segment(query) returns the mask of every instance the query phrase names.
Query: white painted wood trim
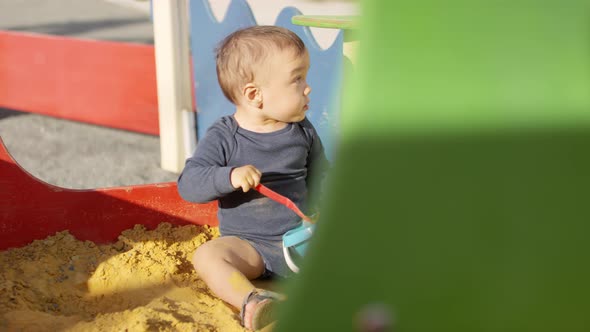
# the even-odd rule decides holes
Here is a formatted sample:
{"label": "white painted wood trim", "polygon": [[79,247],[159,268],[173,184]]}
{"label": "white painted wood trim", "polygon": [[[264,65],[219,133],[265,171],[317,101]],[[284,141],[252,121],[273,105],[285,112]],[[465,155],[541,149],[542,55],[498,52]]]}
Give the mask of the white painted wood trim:
{"label": "white painted wood trim", "polygon": [[172,1],[153,1],[153,19],[157,85],[161,156],[161,167],[165,170],[178,173],[182,171],[186,157],[186,150],[190,148],[187,139],[190,124],[185,123],[188,117],[182,113],[187,111],[192,112],[191,84],[189,52],[188,0],[174,0]]}

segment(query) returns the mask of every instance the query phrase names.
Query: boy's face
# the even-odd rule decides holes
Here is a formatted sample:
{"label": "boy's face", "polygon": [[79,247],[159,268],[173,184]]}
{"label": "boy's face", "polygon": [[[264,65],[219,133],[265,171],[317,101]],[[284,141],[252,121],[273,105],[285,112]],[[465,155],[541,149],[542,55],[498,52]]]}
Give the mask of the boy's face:
{"label": "boy's face", "polygon": [[262,96],[262,110],[267,118],[286,123],[302,121],[308,108],[309,96],[311,89],[306,80],[307,75],[310,65],[309,55],[307,51],[302,55],[297,56],[293,50],[288,49],[274,52],[268,58],[259,75],[261,79],[260,87]]}

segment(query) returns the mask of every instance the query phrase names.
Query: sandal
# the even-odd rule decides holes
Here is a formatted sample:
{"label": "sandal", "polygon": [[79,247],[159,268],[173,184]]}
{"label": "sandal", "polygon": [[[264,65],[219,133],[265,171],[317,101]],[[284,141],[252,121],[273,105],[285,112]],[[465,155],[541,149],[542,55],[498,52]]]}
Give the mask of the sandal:
{"label": "sandal", "polygon": [[254,288],[246,297],[242,305],[240,313],[240,318],[242,326],[245,326],[244,322],[246,305],[252,301],[257,301],[256,305],[253,307],[254,312],[252,316],[252,325],[251,329],[255,331],[265,327],[277,319],[275,317],[277,301],[283,301],[287,298],[284,295],[270,291],[257,288]]}

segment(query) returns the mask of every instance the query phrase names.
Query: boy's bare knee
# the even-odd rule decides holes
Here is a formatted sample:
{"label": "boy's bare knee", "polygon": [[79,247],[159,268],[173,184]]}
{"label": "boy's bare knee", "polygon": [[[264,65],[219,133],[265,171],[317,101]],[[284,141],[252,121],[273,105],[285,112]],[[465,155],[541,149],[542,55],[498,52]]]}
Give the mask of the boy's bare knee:
{"label": "boy's bare knee", "polygon": [[233,255],[233,250],[225,241],[213,240],[214,241],[207,242],[198,247],[193,256],[192,262],[197,272],[202,272],[208,269],[214,269],[221,263],[232,263],[231,258]]}
{"label": "boy's bare knee", "polygon": [[200,272],[216,260],[221,259],[221,255],[215,250],[215,246],[207,245],[210,243],[206,243],[197,248],[197,249],[194,253],[192,258],[192,262],[194,267],[197,272]]}
{"label": "boy's bare knee", "polygon": [[226,237],[213,240],[205,243],[198,248],[193,255],[192,262],[197,273],[202,276],[209,274],[209,271],[214,271],[218,270],[220,266],[228,264],[237,269],[250,278],[258,277],[264,270],[264,264],[262,259],[253,247],[239,238],[231,237]]}

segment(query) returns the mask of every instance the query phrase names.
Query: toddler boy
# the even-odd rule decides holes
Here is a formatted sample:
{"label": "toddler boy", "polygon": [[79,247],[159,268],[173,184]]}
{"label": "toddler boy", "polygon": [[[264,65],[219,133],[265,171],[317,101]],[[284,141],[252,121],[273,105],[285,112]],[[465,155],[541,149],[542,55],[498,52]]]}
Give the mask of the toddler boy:
{"label": "toddler boy", "polygon": [[256,26],[234,32],[221,42],[216,55],[218,80],[224,94],[237,107],[234,115],[222,117],[211,126],[199,142],[194,155],[188,159],[178,182],[178,191],[184,199],[193,202],[206,202],[218,199],[219,204],[218,218],[221,236],[200,246],[194,255],[193,264],[198,274],[218,297],[241,310],[242,324],[248,329],[259,329],[271,321],[270,310],[280,295],[255,288],[250,280],[267,277],[271,275],[287,276],[290,272],[282,254],[282,235],[301,224],[300,218],[288,208],[265,197],[253,189],[260,183],[289,198],[304,211],[308,208],[310,180],[323,176],[327,163],[320,138],[306,117],[311,89],[305,80],[310,65],[309,56],[304,44],[296,34],[284,28],[272,26]]}

